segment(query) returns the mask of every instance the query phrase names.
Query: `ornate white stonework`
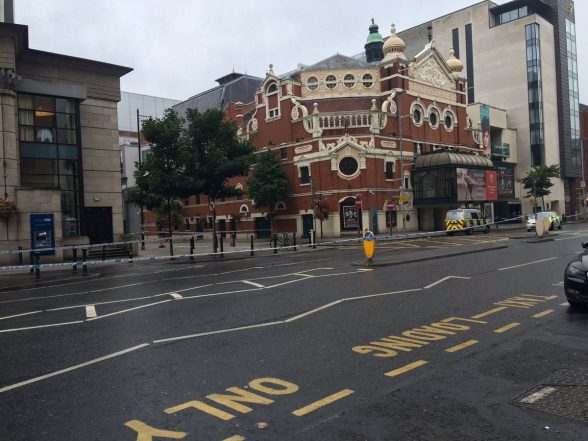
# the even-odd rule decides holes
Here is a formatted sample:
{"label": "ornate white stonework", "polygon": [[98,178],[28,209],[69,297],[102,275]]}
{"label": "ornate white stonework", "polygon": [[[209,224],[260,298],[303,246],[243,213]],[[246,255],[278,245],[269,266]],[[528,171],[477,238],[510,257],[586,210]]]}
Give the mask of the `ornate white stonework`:
{"label": "ornate white stonework", "polygon": [[445,88],[454,87],[454,83],[441,68],[438,61],[433,57],[428,57],[423,63],[417,63],[413,70],[413,74],[415,78],[431,83],[435,86]]}
{"label": "ornate white stonework", "polygon": [[306,145],[304,146],[299,146],[295,148],[295,154],[301,154],[310,152],[313,150],[313,146],[311,145]]}

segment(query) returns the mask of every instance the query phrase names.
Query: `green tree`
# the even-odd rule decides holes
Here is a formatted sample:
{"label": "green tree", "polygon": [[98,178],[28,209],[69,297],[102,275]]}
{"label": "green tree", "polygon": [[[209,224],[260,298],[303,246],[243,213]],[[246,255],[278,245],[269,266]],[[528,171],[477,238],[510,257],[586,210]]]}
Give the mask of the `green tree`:
{"label": "green tree", "polygon": [[[216,109],[211,109],[201,113],[194,109],[189,109],[187,115],[187,132],[190,153],[187,168],[190,179],[190,193],[205,195],[214,203],[215,199],[239,195],[243,192],[229,183],[230,179],[239,176],[246,176],[252,161],[254,148],[250,142],[241,140],[237,136],[237,125],[232,121],[225,120],[223,111]],[[213,237],[216,237],[216,210],[213,208]],[[213,249],[216,253],[216,240],[213,240]]]}
{"label": "green tree", "polygon": [[256,158],[256,163],[250,177],[247,182],[249,197],[254,200],[255,207],[267,209],[272,231],[273,233],[273,222],[276,204],[281,201],[284,201],[290,197],[288,178],[285,170],[281,162],[271,150],[266,150],[259,153]]}
{"label": "green tree", "polygon": [[519,180],[527,191],[526,197],[532,197],[535,199],[541,196],[542,204],[542,210],[545,211],[545,202],[544,197],[551,193],[551,188],[554,184],[551,182],[551,178],[556,178],[560,176],[560,166],[556,164],[551,166],[543,165],[532,168],[525,177]]}
{"label": "green tree", "polygon": [[134,174],[137,186],[128,194],[130,200],[156,213],[163,219],[167,219],[167,225],[170,233],[169,244],[170,256],[174,254],[172,237],[174,213],[180,208],[178,199],[189,196],[191,180],[186,171],[186,165],[189,159],[190,151],[185,140],[185,135],[183,127],[184,120],[169,108],[161,119],[150,119],[143,122],[142,133],[150,145],[149,151],[140,166],[137,162]]}

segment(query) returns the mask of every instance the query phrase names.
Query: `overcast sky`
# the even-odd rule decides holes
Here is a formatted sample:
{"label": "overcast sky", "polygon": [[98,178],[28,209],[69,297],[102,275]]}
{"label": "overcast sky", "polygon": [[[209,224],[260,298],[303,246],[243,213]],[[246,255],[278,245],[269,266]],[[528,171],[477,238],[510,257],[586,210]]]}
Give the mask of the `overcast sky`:
{"label": "overcast sky", "polygon": [[[436,0],[304,0],[296,2],[281,0],[15,0],[15,23],[29,25],[29,44],[31,48],[132,67],[134,71],[122,78],[121,87],[124,91],[182,100],[217,85],[215,79],[234,71],[263,77],[270,62],[278,74],[293,70],[298,63],[312,64],[338,52],[350,56],[363,51],[372,17],[380,27],[380,33],[386,38],[392,22],[401,31],[469,5],[475,4],[477,0],[454,0],[443,2]],[[588,52],[582,43],[588,40],[588,28],[578,24],[577,31],[581,102],[588,104]],[[576,23],[588,23],[588,1],[576,1]]]}

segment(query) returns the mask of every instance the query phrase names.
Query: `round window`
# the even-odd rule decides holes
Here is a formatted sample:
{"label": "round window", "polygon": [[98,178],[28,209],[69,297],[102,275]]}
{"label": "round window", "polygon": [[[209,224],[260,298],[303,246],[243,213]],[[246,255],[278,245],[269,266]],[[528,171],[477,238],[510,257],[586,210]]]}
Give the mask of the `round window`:
{"label": "round window", "polygon": [[328,75],[325,80],[325,83],[326,87],[330,89],[334,89],[336,87],[337,83],[337,78],[333,75]]}
{"label": "round window", "polygon": [[307,79],[307,88],[312,91],[316,90],[318,88],[319,84],[318,78],[314,76],[312,76]]}
{"label": "round window", "polygon": [[352,157],[344,157],[339,164],[339,169],[342,174],[346,176],[351,176],[355,174],[359,169],[359,165],[356,159]]}
{"label": "round window", "polygon": [[371,74],[367,73],[363,75],[362,79],[362,83],[364,87],[368,88],[372,87],[373,83],[373,77]]}
{"label": "round window", "polygon": [[420,124],[422,120],[422,110],[418,107],[416,107],[413,109],[412,118],[415,124]]}
{"label": "round window", "polygon": [[353,88],[355,84],[355,79],[354,75],[350,74],[346,74],[344,78],[344,85],[348,88]]}
{"label": "round window", "polygon": [[439,115],[437,111],[435,110],[431,110],[429,116],[429,124],[430,124],[432,128],[434,128],[438,127],[439,121]]}
{"label": "round window", "polygon": [[447,113],[444,120],[445,126],[448,130],[453,128],[453,118],[452,114],[448,113]]}

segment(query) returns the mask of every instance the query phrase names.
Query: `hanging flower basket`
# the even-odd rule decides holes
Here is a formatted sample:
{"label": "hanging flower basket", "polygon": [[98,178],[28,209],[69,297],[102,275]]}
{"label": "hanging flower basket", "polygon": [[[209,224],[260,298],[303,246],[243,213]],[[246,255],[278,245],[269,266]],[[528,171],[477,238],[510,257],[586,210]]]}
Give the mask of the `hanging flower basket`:
{"label": "hanging flower basket", "polygon": [[16,207],[15,203],[11,202],[8,198],[3,198],[5,199],[0,200],[0,219],[9,219],[12,215],[16,213]]}

